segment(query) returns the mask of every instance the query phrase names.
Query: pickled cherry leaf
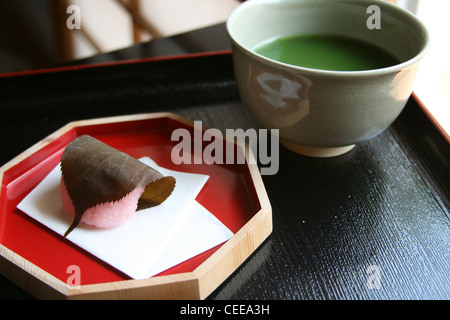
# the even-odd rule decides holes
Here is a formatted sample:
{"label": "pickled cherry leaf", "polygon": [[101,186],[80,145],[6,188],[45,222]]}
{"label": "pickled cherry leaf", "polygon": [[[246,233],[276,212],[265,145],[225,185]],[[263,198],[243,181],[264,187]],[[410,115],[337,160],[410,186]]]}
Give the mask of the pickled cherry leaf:
{"label": "pickled cherry leaf", "polygon": [[166,177],[149,166],[123,152],[111,147],[104,143],[88,135],[82,135],[71,142],[64,151],[61,162],[62,177],[75,209],[75,215],[73,223],[65,233],[64,238],[78,225],[84,212],[88,209],[100,204],[118,201],[138,187],[146,187],[138,202],[138,210],[159,205],[169,197],[175,186],[175,179],[170,176]]}

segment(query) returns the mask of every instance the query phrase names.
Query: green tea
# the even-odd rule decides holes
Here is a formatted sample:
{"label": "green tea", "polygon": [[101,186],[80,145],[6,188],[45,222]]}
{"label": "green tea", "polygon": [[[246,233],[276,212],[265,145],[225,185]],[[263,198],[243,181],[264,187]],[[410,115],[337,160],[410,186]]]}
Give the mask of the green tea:
{"label": "green tea", "polygon": [[260,44],[254,50],[258,53],[269,58],[288,64],[310,68],[326,70],[343,71],[350,71],[369,70],[382,68],[394,65],[399,62],[393,55],[383,49],[364,41],[354,39],[347,37],[331,35],[303,35],[297,36],[281,37],[271,41]]}

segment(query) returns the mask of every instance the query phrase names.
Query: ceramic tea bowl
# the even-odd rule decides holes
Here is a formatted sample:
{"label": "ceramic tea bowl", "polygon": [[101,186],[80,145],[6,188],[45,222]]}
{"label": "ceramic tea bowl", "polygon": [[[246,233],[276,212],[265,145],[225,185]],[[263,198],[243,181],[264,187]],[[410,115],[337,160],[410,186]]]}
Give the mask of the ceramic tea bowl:
{"label": "ceramic tea bowl", "polygon": [[[279,129],[280,141],[285,147],[301,154],[318,157],[328,157],[340,155],[349,151],[358,143],[374,137],[390,126],[401,112],[412,92],[419,64],[427,50],[429,38],[426,28],[413,14],[387,1],[344,0],[251,0],[244,3],[232,12],[227,22],[227,28],[232,44],[235,76],[243,103],[261,127],[269,129]],[[287,36],[316,34],[343,36],[367,42],[387,50],[400,62],[391,66],[377,69],[353,71],[335,71],[310,68],[288,64],[269,58],[255,52],[255,47],[265,41]]]}

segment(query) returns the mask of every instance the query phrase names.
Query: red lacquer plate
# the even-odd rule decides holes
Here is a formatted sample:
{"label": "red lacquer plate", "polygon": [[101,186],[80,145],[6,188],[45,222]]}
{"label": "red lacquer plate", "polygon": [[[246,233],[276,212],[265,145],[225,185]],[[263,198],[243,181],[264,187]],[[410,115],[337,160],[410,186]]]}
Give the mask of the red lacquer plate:
{"label": "red lacquer plate", "polygon": [[[220,139],[225,151],[231,143],[235,161],[216,162],[212,164],[200,163],[174,164],[171,158],[172,148],[180,142],[171,140],[172,132],[177,129],[186,129],[194,136],[196,130],[192,121],[170,113],[147,114],[95,119],[70,123],[0,168],[1,189],[0,194],[0,269],[2,274],[38,298],[89,299],[204,299],[226,279],[268,236],[272,230],[271,207],[259,171],[248,145],[228,140],[220,134],[213,139]],[[113,147],[127,153],[136,158],[148,156],[167,169],[210,175],[209,179],[196,200],[213,214],[234,233],[233,237],[223,244],[211,249],[153,277],[143,280],[133,280],[73,244],[31,218],[16,208],[19,202],[58,164],[65,147],[75,138],[84,134],[88,134]],[[68,284],[72,265],[76,265],[82,270],[79,286],[74,287]],[[244,152],[246,161],[240,164],[237,157]],[[211,142],[202,140],[201,146],[202,150]],[[192,155],[200,150],[192,146],[191,151]],[[197,132],[203,132],[208,128],[203,128]]]}

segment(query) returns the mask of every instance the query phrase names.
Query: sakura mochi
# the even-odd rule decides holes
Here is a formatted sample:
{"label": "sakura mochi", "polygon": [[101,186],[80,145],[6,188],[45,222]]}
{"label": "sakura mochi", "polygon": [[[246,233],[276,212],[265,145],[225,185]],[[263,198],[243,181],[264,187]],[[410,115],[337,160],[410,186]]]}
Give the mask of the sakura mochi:
{"label": "sakura mochi", "polygon": [[65,234],[65,238],[80,222],[99,228],[110,228],[118,226],[126,221],[138,210],[159,205],[169,197],[175,186],[175,179],[171,176],[166,177],[149,166],[123,152],[119,151],[88,135],[83,135],[72,141],[64,151],[61,162],[62,175],[60,185],[61,198],[65,211],[75,219]]}
{"label": "sakura mochi", "polygon": [[[137,209],[138,205],[138,201],[142,194],[145,188],[143,186],[135,189],[123,198],[117,201],[104,203],[88,209],[84,212],[79,223],[83,223],[100,228],[110,228],[115,227],[123,223],[133,215]],[[63,180],[61,180],[60,189],[61,198],[64,210],[73,217],[75,217],[75,208],[69,195],[67,189]]]}

